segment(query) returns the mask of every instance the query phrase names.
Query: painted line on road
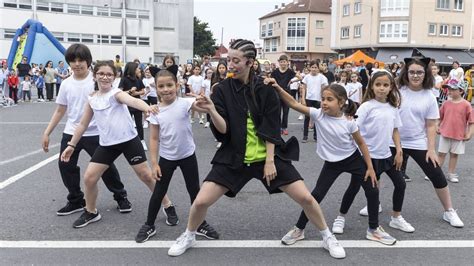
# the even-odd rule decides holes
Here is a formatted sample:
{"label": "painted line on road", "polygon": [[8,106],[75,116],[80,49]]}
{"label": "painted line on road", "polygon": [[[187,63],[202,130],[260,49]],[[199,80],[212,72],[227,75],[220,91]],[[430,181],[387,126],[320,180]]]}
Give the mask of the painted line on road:
{"label": "painted line on road", "polygon": [[[70,249],[85,248],[101,248],[105,249],[122,248],[170,248],[175,241],[149,241],[139,244],[134,241],[0,241],[0,248],[46,248],[53,249],[66,248]],[[366,240],[340,240],[341,245],[346,248],[474,248],[474,240],[415,240],[399,241],[393,246],[389,246]],[[321,247],[322,241],[300,241],[291,246],[285,246],[278,240],[214,240],[210,241],[197,241],[195,248],[316,248]]]}
{"label": "painted line on road", "polygon": [[[22,121],[24,122],[0,122],[0,125],[32,125],[47,125],[51,122],[38,122],[36,121],[32,122],[28,122]],[[65,122],[64,122],[57,123],[61,125],[65,124]]]}
{"label": "painted line on road", "polygon": [[0,182],[0,190],[1,190],[17,181],[31,173],[37,170],[46,165],[52,161],[57,160],[59,157],[59,153],[56,154],[26,169],[18,174],[8,178],[8,179],[2,182]]}
{"label": "painted line on road", "polygon": [[[43,149],[40,149],[33,151],[10,159],[3,161],[0,162],[0,166],[25,158],[32,155],[43,152]],[[61,145],[59,144],[61,143],[57,143],[49,146],[50,149],[55,148]]]}

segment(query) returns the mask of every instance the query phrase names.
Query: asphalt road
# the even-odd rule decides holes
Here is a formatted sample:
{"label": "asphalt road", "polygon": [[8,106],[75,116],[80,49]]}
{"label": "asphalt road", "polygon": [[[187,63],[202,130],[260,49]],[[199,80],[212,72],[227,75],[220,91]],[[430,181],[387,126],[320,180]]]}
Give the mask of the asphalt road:
{"label": "asphalt road", "polygon": [[[219,246],[219,242],[211,247],[205,247],[207,242],[200,241],[204,247],[191,249],[181,257],[171,258],[166,255],[168,247],[185,229],[190,203],[180,171],[176,171],[168,193],[176,206],[181,223],[174,227],[166,226],[164,215],[160,212],[157,221],[157,235],[144,245],[134,244],[134,237],[145,220],[150,193],[138,179],[124,159],[120,157],[116,162],[134,209],[130,214],[119,214],[110,192],[100,183],[100,192],[97,205],[103,219],[82,229],[72,229],[72,223],[80,214],[61,217],[55,215],[56,211],[65,205],[67,192],[60,178],[57,161],[53,158],[42,166],[36,165],[60,152],[58,144],[65,124],[60,124],[51,136],[51,151],[46,154],[41,151],[41,135],[46,126],[55,107],[55,103],[24,103],[15,107],[0,109],[0,203],[0,265],[60,265],[67,264],[90,265],[120,265],[124,264],[163,265],[250,265],[366,264],[371,265],[411,264],[428,265],[471,265],[474,251],[473,165],[474,145],[472,141],[467,144],[465,155],[460,158],[458,169],[461,181],[457,184],[449,184],[454,205],[466,226],[462,229],[455,229],[442,220],[442,208],[430,182],[424,181],[422,171],[410,160],[407,173],[414,179],[407,186],[402,216],[416,228],[416,233],[408,234],[388,227],[393,186],[387,176],[382,176],[381,199],[383,210],[379,217],[381,226],[400,241],[393,248],[378,244],[374,245],[365,241],[366,217],[359,216],[358,212],[365,204],[364,193],[359,193],[346,219],[345,233],[337,237],[349,246],[346,250],[347,258],[343,260],[332,259],[319,245],[320,237],[314,226],[307,226],[306,237],[309,242],[290,248],[275,244],[295,224],[301,209],[284,194],[269,196],[259,181],[251,181],[235,199],[224,197],[208,211],[207,221],[221,233],[221,241],[241,240],[234,246]],[[193,124],[201,180],[205,177],[210,168],[210,161],[216,150],[212,133],[198,124]],[[300,159],[295,165],[305,179],[306,186],[313,189],[323,162],[315,155],[315,142],[300,145],[301,150]],[[349,182],[349,175],[343,174],[335,183],[321,205],[330,227],[337,214],[342,196]],[[297,113],[290,112],[290,134],[302,138],[302,121],[297,120]],[[80,160],[80,167],[84,170],[90,157],[84,152]],[[268,240],[272,241],[269,247],[261,243]],[[124,243],[125,247],[113,247],[118,243]],[[17,180],[5,186],[5,181]],[[88,249],[80,245],[91,245]],[[145,130],[147,140],[149,130]],[[23,172],[29,168],[31,173]]]}

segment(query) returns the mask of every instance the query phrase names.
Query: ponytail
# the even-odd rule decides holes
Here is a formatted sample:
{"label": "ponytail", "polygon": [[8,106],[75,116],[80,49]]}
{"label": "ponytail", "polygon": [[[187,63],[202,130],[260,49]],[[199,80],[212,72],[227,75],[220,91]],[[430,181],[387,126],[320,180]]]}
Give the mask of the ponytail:
{"label": "ponytail", "polygon": [[351,99],[347,99],[346,102],[343,107],[342,110],[345,115],[348,116],[354,117],[356,113],[358,106],[358,104],[352,100]]}

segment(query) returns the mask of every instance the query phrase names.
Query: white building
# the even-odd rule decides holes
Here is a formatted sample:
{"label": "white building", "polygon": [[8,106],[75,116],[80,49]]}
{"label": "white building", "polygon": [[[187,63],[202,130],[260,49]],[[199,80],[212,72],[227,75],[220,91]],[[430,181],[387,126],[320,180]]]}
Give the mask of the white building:
{"label": "white building", "polygon": [[94,60],[107,59],[113,60],[117,54],[125,61],[131,61],[137,58],[142,62],[150,62],[161,64],[164,56],[168,54],[173,54],[179,63],[193,58],[193,9],[194,5],[192,0],[52,0],[0,0],[0,58],[7,58],[15,32],[29,19],[39,20],[60,42],[66,48],[72,43],[83,43],[90,47]]}

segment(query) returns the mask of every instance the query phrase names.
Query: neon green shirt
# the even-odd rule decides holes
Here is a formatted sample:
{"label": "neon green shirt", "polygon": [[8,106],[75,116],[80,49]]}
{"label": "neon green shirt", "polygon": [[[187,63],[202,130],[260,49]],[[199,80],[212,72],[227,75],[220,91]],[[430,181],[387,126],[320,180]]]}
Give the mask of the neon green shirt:
{"label": "neon green shirt", "polygon": [[244,160],[244,163],[248,164],[249,163],[260,162],[266,160],[266,145],[264,141],[257,136],[254,124],[249,113],[247,119],[247,127],[246,148]]}

